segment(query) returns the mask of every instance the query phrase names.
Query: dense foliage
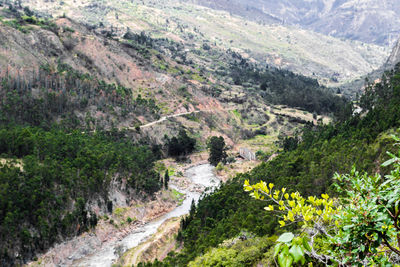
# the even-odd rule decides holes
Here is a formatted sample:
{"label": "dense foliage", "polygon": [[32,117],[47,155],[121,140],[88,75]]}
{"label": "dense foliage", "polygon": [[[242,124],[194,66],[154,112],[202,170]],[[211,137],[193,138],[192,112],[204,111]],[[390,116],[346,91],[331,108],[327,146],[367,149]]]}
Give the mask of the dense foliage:
{"label": "dense foliage", "polygon": [[209,150],[209,158],[208,160],[212,166],[217,166],[219,162],[226,163],[227,154],[226,152],[227,148],[223,137],[212,136],[208,141],[207,146]]}
{"label": "dense foliage", "polygon": [[97,223],[96,214],[89,212],[89,206],[94,204],[102,207],[104,212],[109,212],[112,207],[112,201],[109,197],[109,189],[112,181],[119,183],[123,180],[127,180],[126,192],[152,194],[162,187],[159,176],[153,169],[153,163],[155,159],[152,152],[147,147],[135,145],[129,141],[114,138],[99,133],[92,135],[85,134],[78,131],[67,132],[55,129],[47,131],[40,128],[28,127],[7,126],[0,129],[0,156],[3,160],[0,169],[0,256],[2,265],[33,256],[36,251],[43,251],[55,242],[80,233]]}
{"label": "dense foliage", "polygon": [[[213,248],[204,255],[196,258],[194,261],[189,263],[188,267],[205,266],[203,267],[226,266],[254,266],[254,261],[263,260],[263,259],[270,248],[272,244],[271,238],[265,237],[248,238],[245,232],[237,238],[224,241],[218,248]],[[271,261],[264,262],[267,266]]]}
{"label": "dense foliage", "polygon": [[224,240],[235,236],[243,229],[247,229],[258,235],[275,234],[279,232],[278,224],[275,218],[265,214],[261,205],[254,200],[249,199],[243,192],[241,185],[247,178],[251,184],[262,180],[268,183],[274,183],[278,188],[286,187],[289,192],[297,191],[304,196],[317,195],[327,192],[334,192],[331,186],[334,173],[348,173],[354,166],[358,169],[370,172],[379,171],[384,174],[389,172],[388,167],[379,167],[379,162],[383,162],[385,151],[393,151],[393,141],[387,131],[400,125],[400,71],[397,67],[393,72],[386,73],[379,85],[369,85],[361,101],[365,115],[358,114],[344,118],[335,125],[331,125],[306,128],[301,138],[302,140],[294,150],[284,152],[270,162],[263,163],[248,173],[239,175],[231,181],[221,186],[214,194],[205,196],[199,203],[195,214],[185,224],[181,229],[181,235],[186,248],[178,255],[172,255],[163,262],[164,266],[184,266],[198,255],[219,244]]}
{"label": "dense foliage", "polygon": [[231,52],[235,59],[235,63],[231,64],[230,74],[235,84],[255,89],[264,99],[270,103],[287,105],[291,107],[295,107],[302,108],[310,112],[315,112],[319,114],[324,113],[338,113],[346,106],[346,100],[341,97],[337,96],[327,88],[319,85],[317,80],[293,73],[289,71],[270,67],[262,68],[254,65],[237,53]]}
{"label": "dense foliage", "polygon": [[[25,124],[44,127],[50,127],[57,119],[61,118],[64,124],[69,128],[100,128],[105,126],[106,120],[105,115],[100,118],[93,117],[88,111],[88,107],[95,106],[100,113],[117,114],[119,120],[126,118],[129,114],[142,115],[155,119],[159,118],[159,108],[153,99],[144,98],[140,95],[134,98],[130,89],[117,84],[110,84],[74,70],[69,66],[61,63],[56,66],[44,65],[39,68],[24,72],[7,68],[0,78],[0,123],[12,123]],[[84,118],[79,118],[74,114],[78,111],[87,113]]]}
{"label": "dense foliage", "polygon": [[186,131],[183,129],[181,129],[178,134],[178,135],[171,138],[167,136],[165,136],[165,140],[166,148],[168,155],[178,159],[179,158],[185,157],[189,154],[194,151],[196,143],[196,139],[193,138],[187,135]]}

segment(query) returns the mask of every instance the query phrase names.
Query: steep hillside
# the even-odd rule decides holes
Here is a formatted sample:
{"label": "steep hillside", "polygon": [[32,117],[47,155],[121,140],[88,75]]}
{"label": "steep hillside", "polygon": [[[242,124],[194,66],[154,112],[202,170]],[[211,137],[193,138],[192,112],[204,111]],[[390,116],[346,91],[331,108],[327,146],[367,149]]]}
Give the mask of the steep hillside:
{"label": "steep hillside", "polygon": [[394,0],[315,0],[311,1],[301,0],[281,0],[277,1],[269,0],[233,0],[229,1],[223,0],[212,1],[204,0],[197,0],[192,2],[212,8],[223,10],[245,17],[251,20],[267,23],[275,23],[292,25],[296,24],[308,29],[328,35],[381,45],[390,46],[394,43],[400,33],[400,5]]}
{"label": "steep hillside", "polygon": [[400,62],[400,40],[399,38],[393,47],[390,55],[384,64],[379,68],[366,75],[359,78],[351,82],[342,85],[341,88],[343,93],[347,93],[351,95],[360,94],[367,83],[373,83],[379,80],[383,73],[392,69],[396,66],[396,64]]}
{"label": "steep hillside", "polygon": [[[226,51],[206,46],[194,47],[188,52],[182,44],[164,39],[153,39],[143,34],[136,34],[127,29],[123,37],[115,38],[112,32],[104,30],[100,33],[65,18],[60,18],[52,22],[27,16],[18,18],[10,9],[2,9],[3,19],[0,33],[3,42],[0,59],[2,79],[9,90],[18,90],[13,93],[15,98],[3,98],[14,104],[34,108],[37,97],[44,98],[43,108],[36,109],[37,115],[25,108],[28,113],[19,113],[6,118],[16,117],[20,121],[32,120],[38,126],[42,116],[59,122],[72,114],[76,117],[80,125],[91,129],[132,128],[156,120],[164,115],[196,111],[202,111],[206,117],[219,110],[226,115],[221,117],[229,120],[232,103],[238,110],[264,108],[272,104],[283,104],[304,109],[310,112],[323,113],[332,113],[340,110],[340,101],[320,104],[330,98],[335,98],[330,91],[322,87],[314,80],[273,68],[266,68],[261,64],[256,63],[231,50]],[[38,87],[46,88],[46,91],[37,91]]]}
{"label": "steep hillside", "polygon": [[190,51],[192,47],[205,45],[222,49],[232,49],[243,55],[259,62],[283,68],[312,77],[317,78],[325,84],[335,84],[356,78],[373,70],[380,66],[386,58],[388,53],[384,47],[366,44],[359,42],[342,40],[302,29],[296,26],[288,26],[271,24],[265,25],[248,20],[244,18],[190,3],[173,0],[132,2],[127,0],[119,1],[88,1],[74,1],[53,2],[33,0],[23,2],[33,9],[57,16],[66,15],[79,21],[102,28],[112,29],[117,35],[122,36],[128,27],[136,32],[145,31],[153,37],[165,37],[182,43]]}
{"label": "steep hillside", "polygon": [[[223,135],[229,145],[233,146],[247,139],[263,140],[262,144],[273,144],[280,135],[291,135],[305,124],[316,123],[324,117],[317,114],[331,115],[343,113],[346,101],[313,79],[257,63],[232,50],[223,50],[205,45],[192,47],[191,53],[186,54],[186,47],[178,42],[161,38],[151,38],[144,33],[136,34],[127,28],[121,37],[115,36],[112,30],[94,29],[63,17],[53,20],[37,17],[28,9],[12,7],[0,7],[0,126],[1,188],[7,188],[1,192],[0,223],[0,246],[2,265],[6,266],[24,263],[47,250],[57,242],[62,242],[95,227],[100,219],[100,226],[114,226],[113,208],[124,208],[134,201],[145,202],[154,197],[170,199],[157,192],[162,188],[162,180],[154,165],[155,160],[170,154],[169,145],[176,135],[184,147],[188,142],[191,150],[183,151],[184,156],[196,149],[203,150],[208,136]],[[125,223],[125,219],[118,221],[116,228]]]}
{"label": "steep hillside", "polygon": [[[205,196],[191,214],[182,220],[180,233],[177,238],[185,244],[180,253],[172,254],[164,261],[145,264],[140,266],[195,266],[199,264],[203,266],[215,266],[238,262],[246,266],[268,266],[273,263],[274,257],[268,240],[275,239],[282,231],[301,232],[301,224],[297,225],[295,219],[283,228],[278,225],[279,214],[273,215],[265,212],[266,203],[252,199],[243,189],[243,182],[247,179],[253,184],[264,180],[271,190],[275,184],[274,191],[284,187],[289,194],[296,191],[305,196],[319,196],[323,193],[335,196],[339,196],[333,183],[340,183],[332,178],[336,172],[340,174],[349,173],[354,166],[359,172],[379,173],[382,177],[390,172],[391,166],[381,164],[390,158],[385,151],[396,154],[398,149],[391,135],[399,135],[400,115],[399,109],[400,105],[399,82],[400,72],[398,64],[394,71],[389,72],[382,76],[382,81],[366,88],[366,93],[362,96],[360,104],[364,113],[351,115],[343,122],[315,128],[306,128],[297,147],[288,149],[275,158],[258,166],[248,173],[240,174],[233,180],[223,185],[212,194]],[[347,249],[342,257],[352,256],[352,262],[360,264],[365,256],[357,250],[351,251]],[[249,244],[252,257],[242,254],[238,247],[245,242]],[[261,247],[257,246],[261,241],[251,244],[255,234],[265,240]],[[388,242],[378,239],[374,246],[387,246]],[[359,237],[359,232],[345,241],[351,243]],[[318,260],[310,253],[307,260],[317,264]],[[398,263],[397,257],[385,260],[393,265]],[[363,187],[365,180],[365,175],[357,186]],[[360,226],[369,229],[366,223],[360,221]],[[384,181],[375,177],[378,186]],[[343,244],[333,243],[332,248]],[[348,223],[355,223],[351,216]],[[369,257],[379,254],[373,252]],[[392,250],[392,256],[398,251]],[[367,211],[361,217],[365,218]],[[364,244],[369,244],[369,239]],[[398,194],[394,198],[398,200]],[[398,168],[393,174],[398,172]]]}
{"label": "steep hillside", "polygon": [[388,70],[392,68],[398,63],[400,62],[400,39],[398,39],[394,46],[392,51],[388,59],[383,67],[386,70]]}

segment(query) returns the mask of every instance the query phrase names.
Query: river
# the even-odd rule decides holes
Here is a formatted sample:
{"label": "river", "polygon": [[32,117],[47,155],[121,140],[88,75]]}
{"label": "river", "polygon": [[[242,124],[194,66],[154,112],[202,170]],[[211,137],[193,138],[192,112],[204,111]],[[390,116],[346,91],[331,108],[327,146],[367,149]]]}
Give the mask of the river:
{"label": "river", "polygon": [[[76,261],[71,265],[75,266],[110,267],[118,258],[118,253],[115,252],[119,250],[123,252],[137,246],[149,238],[156,233],[158,228],[169,218],[178,217],[188,213],[193,199],[197,202],[200,196],[200,193],[181,189],[171,185],[171,187],[182,193],[186,194],[186,198],[181,205],[170,212],[148,223],[134,231],[121,240],[107,245],[94,253]],[[192,180],[193,183],[212,188],[217,186],[219,184],[219,180],[213,173],[213,167],[208,164],[203,164],[188,169],[185,173],[185,177]]]}

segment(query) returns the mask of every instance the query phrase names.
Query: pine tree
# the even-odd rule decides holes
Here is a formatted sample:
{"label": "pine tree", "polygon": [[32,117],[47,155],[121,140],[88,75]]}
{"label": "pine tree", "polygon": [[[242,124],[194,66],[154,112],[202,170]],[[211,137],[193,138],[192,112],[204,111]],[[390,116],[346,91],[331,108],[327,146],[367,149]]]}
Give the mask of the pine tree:
{"label": "pine tree", "polygon": [[209,158],[208,160],[212,166],[217,166],[219,162],[227,163],[226,162],[227,155],[226,150],[227,150],[224,139],[222,136],[218,137],[214,136],[212,137],[211,137],[207,145],[208,148],[210,152],[209,153]]}
{"label": "pine tree", "polygon": [[164,179],[164,185],[165,189],[168,189],[168,184],[170,179],[168,171],[168,168],[165,172]]}

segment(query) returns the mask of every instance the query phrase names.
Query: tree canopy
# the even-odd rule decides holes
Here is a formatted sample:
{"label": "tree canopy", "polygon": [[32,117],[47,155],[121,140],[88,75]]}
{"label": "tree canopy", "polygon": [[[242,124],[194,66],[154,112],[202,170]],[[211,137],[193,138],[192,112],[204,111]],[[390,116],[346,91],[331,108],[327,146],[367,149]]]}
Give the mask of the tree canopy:
{"label": "tree canopy", "polygon": [[[153,169],[153,164],[156,159],[149,147],[136,145],[130,141],[122,139],[116,140],[104,133],[86,134],[76,130],[68,132],[58,129],[53,129],[48,131],[35,127],[8,126],[0,129],[0,158],[7,159],[4,164],[0,163],[0,251],[1,265],[9,263],[15,263],[34,252],[43,251],[56,242],[83,232],[97,223],[97,216],[87,207],[94,202],[103,208],[104,213],[112,211],[112,201],[109,197],[111,183],[121,183],[124,178],[127,182],[127,190],[133,190],[142,195],[152,195],[162,187],[159,176]],[[17,252],[20,258],[14,258]]]}
{"label": "tree canopy", "polygon": [[208,160],[212,166],[217,166],[219,162],[226,163],[227,154],[226,152],[227,148],[223,137],[221,136],[219,137],[213,136],[208,140],[207,145],[208,150],[209,148],[209,158]]}

